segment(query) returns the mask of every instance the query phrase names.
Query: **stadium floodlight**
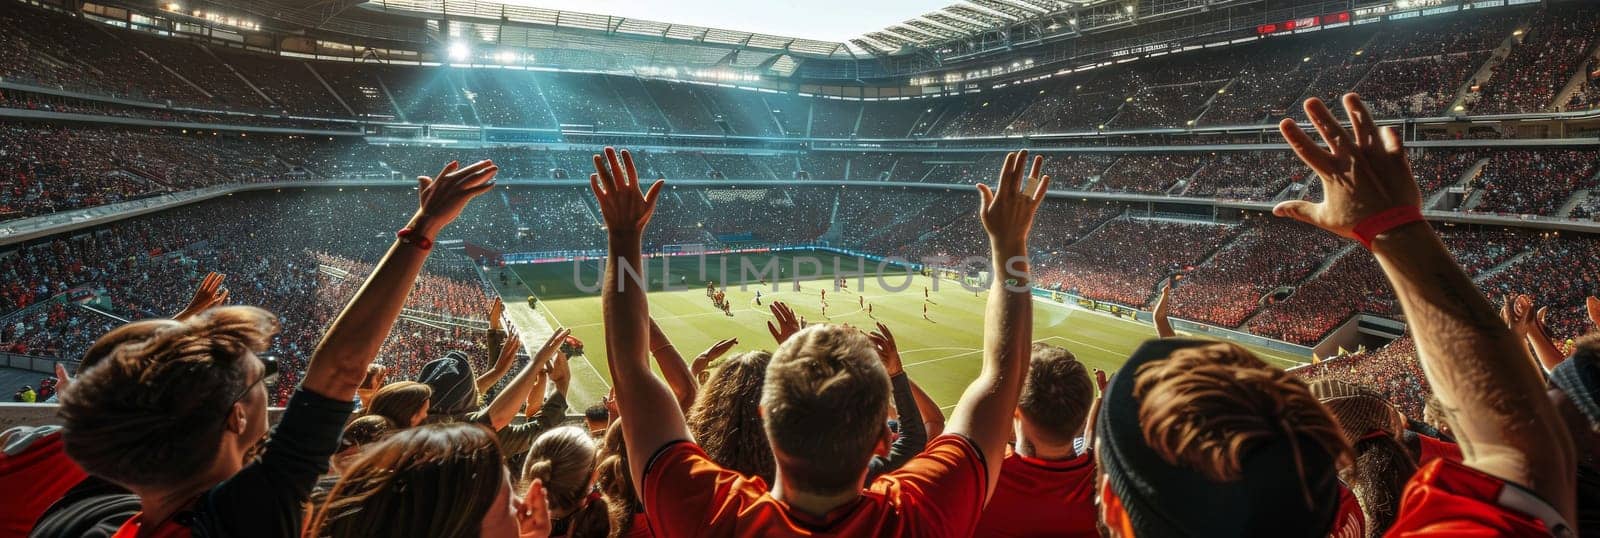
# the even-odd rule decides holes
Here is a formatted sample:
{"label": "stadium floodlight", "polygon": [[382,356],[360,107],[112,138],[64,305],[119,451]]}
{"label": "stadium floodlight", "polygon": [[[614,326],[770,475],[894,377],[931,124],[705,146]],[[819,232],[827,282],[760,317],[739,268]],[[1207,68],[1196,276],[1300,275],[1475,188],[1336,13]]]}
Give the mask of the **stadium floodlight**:
{"label": "stadium floodlight", "polygon": [[454,61],[463,61],[467,59],[470,53],[470,48],[465,42],[453,42],[448,47],[447,52],[450,59]]}
{"label": "stadium floodlight", "polygon": [[508,50],[503,50],[496,53],[496,57],[497,61],[503,64],[513,64],[517,62],[518,56],[516,52]]}

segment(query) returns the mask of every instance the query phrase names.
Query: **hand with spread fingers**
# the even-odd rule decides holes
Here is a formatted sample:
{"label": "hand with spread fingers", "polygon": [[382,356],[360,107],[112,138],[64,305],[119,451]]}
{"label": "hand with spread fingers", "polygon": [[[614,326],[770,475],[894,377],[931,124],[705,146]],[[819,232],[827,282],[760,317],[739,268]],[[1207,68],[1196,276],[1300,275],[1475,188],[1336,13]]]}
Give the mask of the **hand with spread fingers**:
{"label": "hand with spread fingers", "polygon": [[430,239],[435,238],[440,230],[458,217],[472,199],[493,189],[495,185],[493,180],[499,169],[490,160],[483,160],[463,168],[456,160],[448,164],[434,177],[418,176],[419,208],[410,227]]}
{"label": "hand with spread fingers", "polygon": [[230,292],[225,288],[220,287],[226,276],[217,272],[209,272],[197,288],[189,304],[180,312],[172,317],[173,319],[182,321],[216,306],[226,305]]}
{"label": "hand with spread fingers", "polygon": [[994,248],[1010,254],[1026,253],[1027,240],[1036,210],[1044,199],[1050,182],[1049,175],[1042,175],[1043,156],[1034,156],[1030,169],[1024,174],[1028,164],[1028,150],[1008,153],[995,189],[984,183],[977,184],[981,200],[979,216]]}
{"label": "hand with spread fingers", "polygon": [[638,235],[642,234],[654,212],[659,194],[665,182],[659,179],[651,185],[647,191],[641,191],[636,167],[630,152],[626,150],[619,152],[611,147],[605,147],[604,156],[598,155],[593,156],[596,173],[590,176],[591,188],[595,195],[609,233],[613,234]]}
{"label": "hand with spread fingers", "polygon": [[1284,119],[1278,127],[1294,152],[1320,177],[1326,199],[1320,203],[1297,200],[1281,202],[1273,210],[1275,215],[1295,219],[1347,238],[1360,239],[1355,228],[1368,218],[1388,210],[1403,207],[1420,208],[1421,195],[1399,135],[1390,127],[1377,128],[1371,113],[1355,93],[1344,95],[1343,103],[1351,123],[1350,128],[1342,127],[1324,102],[1315,98],[1306,100],[1304,107],[1311,122],[1326,143],[1326,148],[1320,147],[1291,119]]}
{"label": "hand with spread fingers", "polygon": [[880,322],[876,324],[878,330],[867,334],[872,343],[889,376],[892,377],[904,372],[904,366],[893,335],[887,326]]}
{"label": "hand with spread fingers", "polygon": [[767,322],[768,329],[776,341],[780,345],[802,328],[799,319],[787,305],[780,301],[774,301],[769,307],[776,320]]}

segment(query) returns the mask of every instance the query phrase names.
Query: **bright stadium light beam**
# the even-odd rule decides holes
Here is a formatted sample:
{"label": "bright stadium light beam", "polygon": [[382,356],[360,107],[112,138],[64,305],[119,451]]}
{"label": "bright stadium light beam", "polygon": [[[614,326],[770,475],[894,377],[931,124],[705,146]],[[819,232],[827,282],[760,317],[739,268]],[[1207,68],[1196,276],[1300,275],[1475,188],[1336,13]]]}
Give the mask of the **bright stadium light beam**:
{"label": "bright stadium light beam", "polygon": [[503,64],[513,64],[517,62],[518,56],[516,52],[508,50],[503,50],[496,53],[496,60]]}
{"label": "bright stadium light beam", "polygon": [[466,43],[462,42],[455,42],[450,44],[447,50],[449,58],[453,61],[463,61],[467,59],[470,53],[470,49]]}

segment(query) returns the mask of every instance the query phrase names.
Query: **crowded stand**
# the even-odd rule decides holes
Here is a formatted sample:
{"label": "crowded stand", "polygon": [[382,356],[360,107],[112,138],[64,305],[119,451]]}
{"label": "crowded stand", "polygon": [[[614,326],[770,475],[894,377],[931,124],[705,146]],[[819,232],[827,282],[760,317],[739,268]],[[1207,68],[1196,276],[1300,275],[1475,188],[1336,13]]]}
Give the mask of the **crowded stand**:
{"label": "crowded stand", "polygon": [[1221,246],[1236,231],[1229,226],[1150,220],[1112,220],[1063,250],[1059,266],[1041,270],[1039,279],[1045,286],[1075,293],[1087,298],[1137,306],[1145,305],[1156,290],[1156,285],[1176,273],[1191,268]]}
{"label": "crowded stand", "polygon": [[1470,181],[1469,188],[1482,193],[1481,201],[1477,206],[1465,208],[1471,211],[1537,215],[1553,215],[1579,188],[1596,188],[1596,176],[1600,171],[1600,153],[1589,150],[1547,149],[1543,150],[1507,150],[1494,153],[1480,175]]}
{"label": "crowded stand", "polygon": [[1473,81],[1481,84],[1471,111],[1481,114],[1501,114],[1544,111],[1561,103],[1552,103],[1556,95],[1577,72],[1596,44],[1596,29],[1600,22],[1600,10],[1590,5],[1568,10],[1540,10],[1507,56],[1499,63],[1485,81]]}
{"label": "crowded stand", "polygon": [[[416,25],[433,38],[508,28],[506,41],[572,37],[548,56],[591,48],[601,66],[617,43],[710,57],[722,68],[786,63],[795,83],[777,92],[627,73],[480,68],[265,54],[260,41],[141,30],[139,9],[89,4],[66,10],[13,2],[0,24],[0,348],[16,392],[0,437],[0,486],[22,494],[0,511],[0,537],[455,537],[1182,536],[1582,536],[1600,523],[1600,273],[1600,157],[1583,139],[1420,143],[1463,90],[1472,114],[1542,112],[1586,61],[1600,9],[1554,3],[1353,24],[1233,45],[1058,72],[1002,66],[924,98],[901,79],[853,99],[820,98],[804,46],[750,34],[731,46],[725,31],[638,33],[649,21],[607,16],[605,31],[498,21]],[[733,296],[734,282],[692,282],[687,303],[628,276],[663,254],[794,256],[809,253],[918,262],[935,283],[906,297],[808,288]],[[605,275],[585,297],[547,295],[548,276],[519,263],[599,263]],[[1565,116],[1466,132],[1462,138],[1581,132],[1591,121]],[[327,25],[288,39],[379,58],[390,51],[328,40],[353,27],[328,6]],[[425,19],[404,9],[368,5],[367,21]],[[189,129],[172,123],[234,119],[242,130]],[[592,309],[592,316],[562,328],[556,307]],[[936,294],[944,276],[988,287]],[[1054,46],[1106,45],[1098,29]],[[686,354],[691,333],[717,342],[695,357]],[[1126,36],[1147,30],[1129,5]],[[1488,81],[1466,81],[1485,65],[1497,65]],[[97,122],[36,112],[105,116]]]}
{"label": "crowded stand", "polygon": [[1180,273],[1172,282],[1171,312],[1174,317],[1194,320],[1225,327],[1237,327],[1256,311],[1272,301],[1271,292],[1282,286],[1293,286],[1308,276],[1344,245],[1333,238],[1312,234],[1306,225],[1269,219],[1251,219],[1235,237],[1206,262]]}
{"label": "crowded stand", "polygon": [[1132,192],[1148,194],[1164,194],[1179,181],[1189,178],[1209,160],[1209,155],[1187,153],[1173,154],[1150,154],[1130,153],[1120,158],[1108,169],[1096,185],[1095,190],[1103,190],[1115,192]]}
{"label": "crowded stand", "polygon": [[1302,181],[1307,174],[1290,152],[1269,151],[1224,152],[1207,161],[1182,191],[1182,195],[1192,197],[1252,200],[1270,200],[1291,183]]}
{"label": "crowded stand", "polygon": [[1351,316],[1362,312],[1382,316],[1395,314],[1398,305],[1388,292],[1377,264],[1361,252],[1348,251],[1331,264],[1297,287],[1286,300],[1272,302],[1243,326],[1252,333],[1303,345],[1314,344]]}

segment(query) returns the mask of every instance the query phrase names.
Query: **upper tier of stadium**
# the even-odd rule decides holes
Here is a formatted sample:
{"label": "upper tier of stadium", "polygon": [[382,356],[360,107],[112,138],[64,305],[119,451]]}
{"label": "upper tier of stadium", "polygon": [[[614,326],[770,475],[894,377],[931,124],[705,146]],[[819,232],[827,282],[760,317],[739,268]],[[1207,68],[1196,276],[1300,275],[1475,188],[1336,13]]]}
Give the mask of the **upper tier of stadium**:
{"label": "upper tier of stadium", "polygon": [[[631,48],[627,60],[611,62],[565,35],[545,48],[516,47],[503,31],[490,34],[450,25],[457,12],[436,18],[404,18],[433,31],[431,47],[381,48],[372,41],[331,41],[281,33],[258,23],[202,11],[136,10],[89,4],[72,11],[8,2],[0,29],[0,88],[7,90],[7,106],[204,123],[240,124],[359,133],[396,125],[516,129],[524,142],[538,133],[585,132],[795,139],[920,139],[1198,132],[1261,127],[1291,113],[1302,98],[1358,91],[1374,104],[1380,118],[1443,121],[1491,117],[1583,121],[1600,102],[1590,78],[1599,10],[1582,2],[1484,7],[1462,2],[1418,11],[1410,0],[1374,7],[1358,24],[1329,22],[1277,34],[1133,51],[1094,61],[1060,62],[1031,55],[1021,46],[994,68],[847,81],[808,76],[780,57],[725,49],[698,59],[659,54],[623,35],[610,36],[608,47]],[[567,65],[566,57],[594,58],[596,65]],[[400,2],[378,2],[376,8],[399,9]]]}

